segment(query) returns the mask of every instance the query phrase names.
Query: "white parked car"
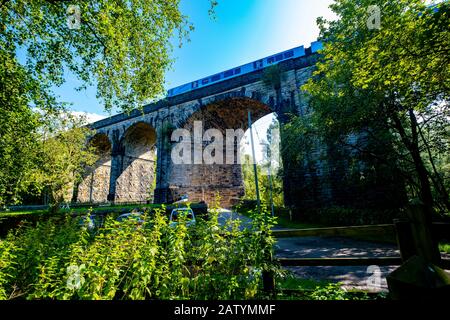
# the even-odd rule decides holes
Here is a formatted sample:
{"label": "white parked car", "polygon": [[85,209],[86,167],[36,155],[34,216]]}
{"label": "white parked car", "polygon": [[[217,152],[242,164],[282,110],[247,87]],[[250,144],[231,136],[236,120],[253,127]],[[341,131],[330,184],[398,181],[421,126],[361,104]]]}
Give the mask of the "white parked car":
{"label": "white parked car", "polygon": [[195,225],[196,221],[194,213],[192,209],[188,208],[177,208],[173,209],[170,215],[170,226],[172,227],[176,227],[180,220],[186,221],[185,222],[188,227],[194,225]]}
{"label": "white parked car", "polygon": [[121,214],[116,220],[120,222],[122,222],[128,219],[133,219],[140,224],[141,224],[145,221],[142,218],[143,212],[131,212],[129,213]]}
{"label": "white parked car", "polygon": [[95,222],[97,222],[97,218],[96,215],[90,214],[92,215],[81,216],[79,219],[79,225],[86,228],[90,231],[94,231],[92,230],[96,229],[94,228],[100,224]]}

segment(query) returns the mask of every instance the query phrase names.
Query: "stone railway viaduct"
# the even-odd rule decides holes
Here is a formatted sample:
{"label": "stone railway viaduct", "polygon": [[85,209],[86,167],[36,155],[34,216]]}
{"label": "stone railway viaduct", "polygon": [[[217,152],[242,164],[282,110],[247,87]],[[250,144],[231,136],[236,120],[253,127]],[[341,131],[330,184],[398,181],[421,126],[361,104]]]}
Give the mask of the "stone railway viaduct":
{"label": "stone railway viaduct", "polygon": [[[254,121],[274,111],[281,122],[285,120],[288,113],[302,114],[307,111],[307,103],[299,88],[311,77],[317,55],[307,48],[305,56],[280,62],[278,66],[282,74],[280,87],[265,84],[263,80],[263,69],[152,103],[143,107],[143,110],[135,110],[128,114],[123,113],[101,120],[90,125],[95,133],[90,141],[98,150],[100,157],[96,164],[88,169],[82,182],[74,188],[73,200],[81,202],[103,202],[110,201],[123,202],[146,201],[153,192],[155,203],[169,202],[184,194],[188,194],[190,201],[204,201],[211,202],[218,191],[221,197],[222,206],[227,207],[244,194],[241,165],[237,164],[215,164],[211,165],[199,164],[174,164],[171,160],[171,131],[176,128],[191,128],[193,121],[199,120],[203,121],[203,131],[210,128],[225,129],[248,129],[247,115],[250,110]],[[289,180],[285,179],[285,188],[289,186]],[[235,145],[239,147],[239,141],[235,140]]]}

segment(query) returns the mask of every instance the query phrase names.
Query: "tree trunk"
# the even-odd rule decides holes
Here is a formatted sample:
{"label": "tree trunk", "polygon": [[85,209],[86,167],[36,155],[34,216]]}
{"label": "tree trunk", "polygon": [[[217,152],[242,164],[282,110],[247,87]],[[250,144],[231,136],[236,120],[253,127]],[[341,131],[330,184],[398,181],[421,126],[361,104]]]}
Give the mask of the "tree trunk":
{"label": "tree trunk", "polygon": [[435,263],[439,263],[440,259],[440,254],[437,242],[433,237],[432,231],[433,198],[431,190],[431,185],[429,179],[429,174],[421,157],[420,153],[417,120],[412,109],[408,109],[408,113],[410,121],[411,131],[411,138],[409,138],[397,114],[393,113],[393,119],[403,142],[407,148],[413,160],[420,186],[419,197],[423,204],[410,207],[408,211],[408,215],[412,225],[412,230],[414,237],[415,246],[418,254],[428,261]]}
{"label": "tree trunk", "polygon": [[62,195],[61,195],[57,192],[50,192],[51,196],[51,200],[49,206],[49,211],[51,214],[55,214],[59,212],[60,206],[63,203],[64,199]]}
{"label": "tree trunk", "polygon": [[398,116],[394,111],[392,114],[392,118],[394,122],[395,126],[399,133],[403,143],[406,147],[412,158],[417,176],[419,180],[420,187],[419,196],[425,207],[431,224],[431,216],[433,209],[433,199],[430,182],[428,178],[429,174],[427,170],[421,157],[419,148],[418,139],[417,122],[416,118],[412,109],[409,109],[409,114],[411,130],[411,138],[409,138]]}
{"label": "tree trunk", "polygon": [[430,210],[430,215],[433,207],[433,199],[430,182],[428,178],[429,174],[425,166],[420,154],[419,145],[419,139],[417,127],[417,120],[412,109],[409,109],[409,114],[412,136],[412,140],[410,146],[410,152],[417,172],[421,187],[421,198],[427,210]]}

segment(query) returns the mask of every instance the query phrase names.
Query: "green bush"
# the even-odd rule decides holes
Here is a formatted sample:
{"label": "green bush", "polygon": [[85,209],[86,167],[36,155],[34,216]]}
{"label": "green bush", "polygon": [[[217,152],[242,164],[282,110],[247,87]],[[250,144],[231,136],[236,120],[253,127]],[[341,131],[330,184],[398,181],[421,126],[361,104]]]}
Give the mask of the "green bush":
{"label": "green bush", "polygon": [[143,225],[132,219],[120,222],[107,218],[103,228],[93,232],[80,225],[77,219],[68,216],[40,222],[35,226],[25,225],[9,233],[5,239],[0,241],[0,299],[24,298],[29,299],[249,299],[262,297],[261,273],[265,270],[277,270],[267,259],[275,239],[271,238],[270,229],[274,222],[270,215],[253,213],[252,228],[241,230],[238,220],[229,221],[224,227],[218,223],[218,210],[212,210],[210,220],[200,220],[191,228],[180,222],[176,227],[171,226],[162,208],[145,215]]}
{"label": "green bush", "polygon": [[332,226],[368,225],[375,224],[382,224],[386,223],[388,224],[392,223],[394,219],[402,217],[403,213],[397,210],[383,209],[378,210],[374,209],[346,208],[348,207],[330,207],[313,210],[309,210],[299,211],[294,210],[294,219],[306,222],[315,223]]}

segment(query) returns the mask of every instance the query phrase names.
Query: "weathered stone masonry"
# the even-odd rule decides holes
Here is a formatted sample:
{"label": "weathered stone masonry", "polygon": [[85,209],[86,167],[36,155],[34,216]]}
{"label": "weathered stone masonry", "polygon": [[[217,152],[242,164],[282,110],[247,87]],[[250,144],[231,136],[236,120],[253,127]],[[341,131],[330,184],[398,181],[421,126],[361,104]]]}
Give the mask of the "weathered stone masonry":
{"label": "weathered stone masonry", "polygon": [[[141,110],[135,110],[129,114],[119,114],[91,124],[96,133],[92,141],[102,140],[104,145],[101,164],[90,169],[84,180],[76,189],[78,193],[73,197],[79,201],[145,201],[152,191],[151,187],[155,178],[154,202],[158,203],[169,202],[183,194],[188,194],[190,200],[211,202],[219,191],[223,206],[228,206],[244,194],[241,165],[206,165],[202,164],[182,165],[174,165],[171,160],[171,131],[176,128],[191,128],[193,121],[203,121],[203,131],[209,128],[226,129],[247,129],[247,113],[250,109],[254,121],[274,111],[282,122],[288,113],[305,114],[307,104],[299,88],[311,75],[317,56],[308,50],[306,56],[282,62],[278,65],[283,73],[281,87],[276,90],[262,82],[263,70],[257,71],[147,105]],[[286,178],[285,188],[289,188],[289,182]]]}

